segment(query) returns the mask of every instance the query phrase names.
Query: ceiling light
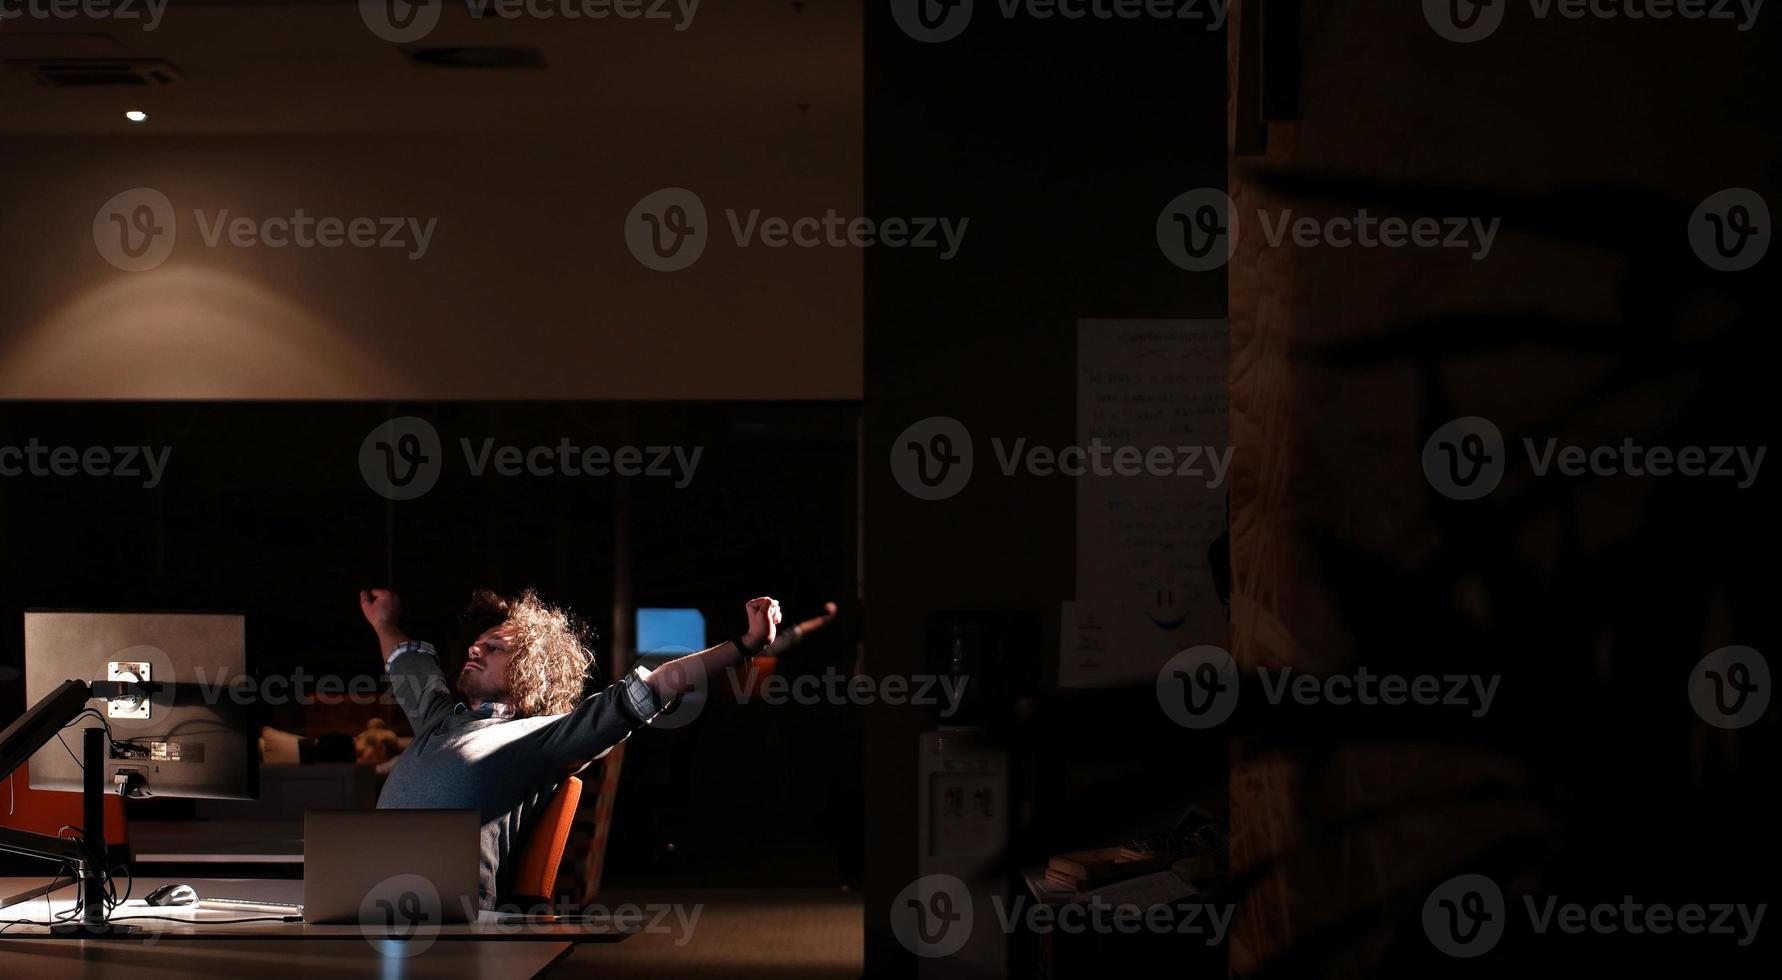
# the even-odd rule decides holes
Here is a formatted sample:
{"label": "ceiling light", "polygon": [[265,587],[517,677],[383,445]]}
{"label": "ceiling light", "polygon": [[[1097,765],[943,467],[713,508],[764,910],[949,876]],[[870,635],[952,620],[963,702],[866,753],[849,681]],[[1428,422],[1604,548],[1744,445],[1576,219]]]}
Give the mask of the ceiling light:
{"label": "ceiling light", "polygon": [[141,110],[132,109],[125,112],[124,115],[126,119],[134,123],[139,123],[144,122],[148,118],[147,113]]}

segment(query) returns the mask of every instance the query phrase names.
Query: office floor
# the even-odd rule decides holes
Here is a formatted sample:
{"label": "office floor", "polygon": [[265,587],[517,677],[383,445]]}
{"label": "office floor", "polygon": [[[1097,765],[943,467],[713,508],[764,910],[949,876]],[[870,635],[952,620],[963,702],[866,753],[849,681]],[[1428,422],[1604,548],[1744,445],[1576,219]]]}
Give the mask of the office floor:
{"label": "office floor", "polygon": [[832,888],[759,890],[678,888],[671,891],[628,889],[603,892],[600,903],[614,910],[624,903],[679,907],[684,918],[693,922],[689,940],[672,913],[663,922],[663,931],[646,931],[617,944],[576,948],[547,975],[552,977],[599,976],[604,980],[635,977],[718,978],[741,980],[791,978],[795,980],[856,980],[863,972],[863,907],[859,893]]}

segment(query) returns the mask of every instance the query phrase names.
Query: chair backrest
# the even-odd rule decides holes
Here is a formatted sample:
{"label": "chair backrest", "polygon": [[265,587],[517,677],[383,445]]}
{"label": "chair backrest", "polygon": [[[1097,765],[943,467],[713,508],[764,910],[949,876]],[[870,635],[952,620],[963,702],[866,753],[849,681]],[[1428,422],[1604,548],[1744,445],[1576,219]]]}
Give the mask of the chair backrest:
{"label": "chair backrest", "polygon": [[524,845],[517,871],[512,881],[512,902],[526,907],[551,902],[558,872],[582,792],[582,782],[578,777],[569,775],[557,789]]}

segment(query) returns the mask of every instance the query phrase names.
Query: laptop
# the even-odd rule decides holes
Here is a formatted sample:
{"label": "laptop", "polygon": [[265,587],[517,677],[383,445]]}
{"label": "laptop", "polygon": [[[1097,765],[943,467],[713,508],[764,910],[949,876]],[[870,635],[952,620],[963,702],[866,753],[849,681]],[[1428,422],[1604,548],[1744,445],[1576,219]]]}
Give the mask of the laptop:
{"label": "laptop", "polygon": [[360,924],[390,927],[394,931],[473,921],[478,910],[480,815],[472,809],[388,809],[351,811],[310,810],[305,814],[303,904],[304,922],[312,924]]}

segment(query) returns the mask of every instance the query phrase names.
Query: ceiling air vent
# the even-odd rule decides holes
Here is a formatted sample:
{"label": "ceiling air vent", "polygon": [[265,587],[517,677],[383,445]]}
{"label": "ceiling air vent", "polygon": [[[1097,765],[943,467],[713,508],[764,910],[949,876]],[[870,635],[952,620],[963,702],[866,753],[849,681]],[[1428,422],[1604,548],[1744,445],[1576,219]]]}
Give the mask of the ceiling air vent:
{"label": "ceiling air vent", "polygon": [[79,87],[112,86],[140,87],[172,84],[181,78],[180,72],[167,62],[156,59],[44,59],[15,61],[9,63],[30,72],[37,84],[52,87]]}

